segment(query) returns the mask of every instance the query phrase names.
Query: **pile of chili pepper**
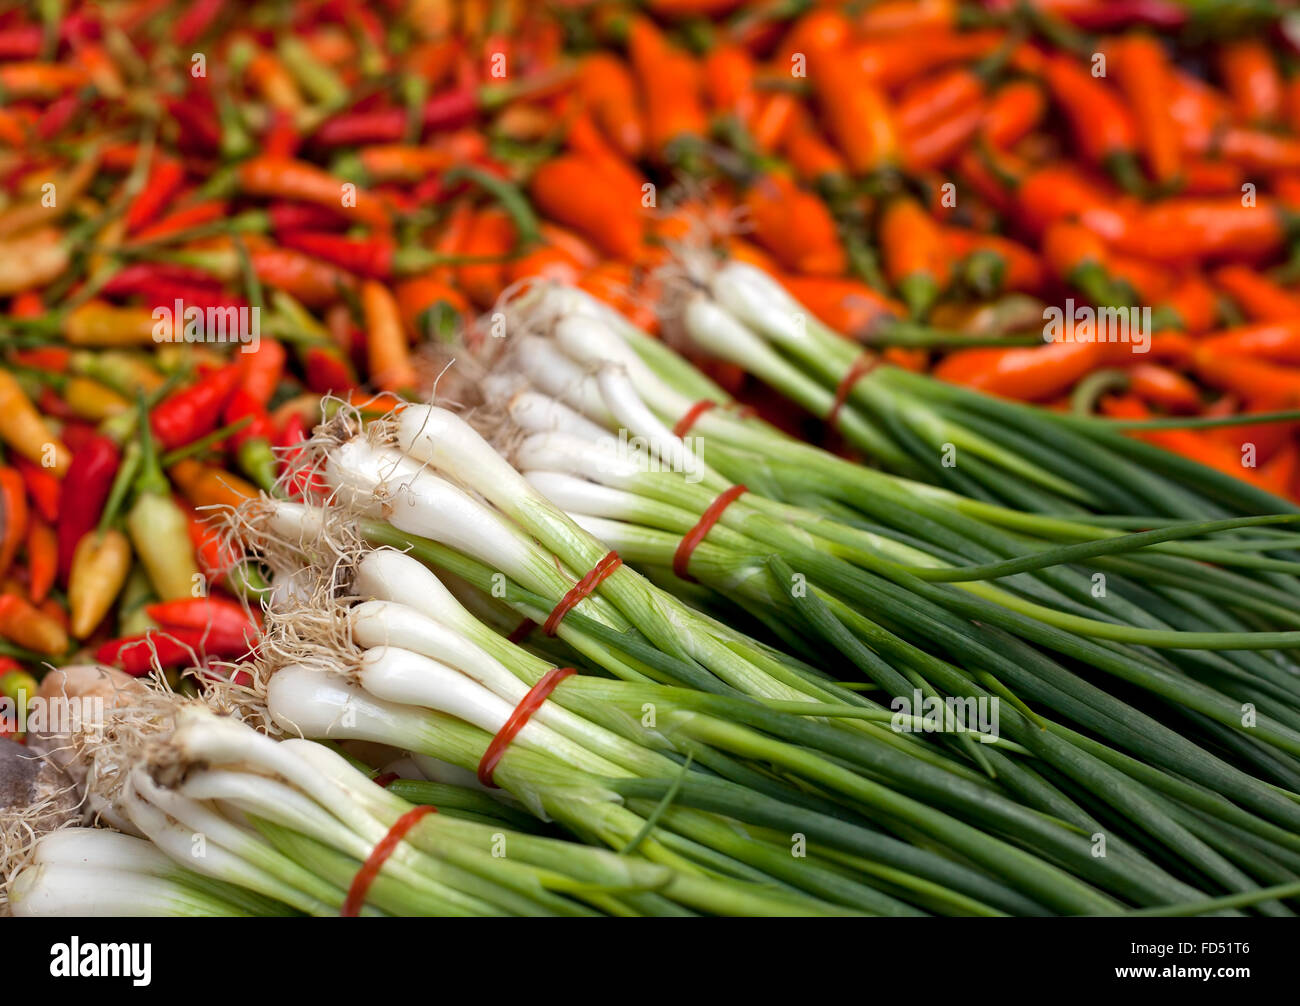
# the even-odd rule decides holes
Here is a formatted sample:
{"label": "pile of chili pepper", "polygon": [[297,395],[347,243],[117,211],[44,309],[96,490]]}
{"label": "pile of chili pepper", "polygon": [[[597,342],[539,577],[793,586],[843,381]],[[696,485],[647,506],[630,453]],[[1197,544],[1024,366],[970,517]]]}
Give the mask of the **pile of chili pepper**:
{"label": "pile of chili pepper", "polygon": [[[264,491],[300,496],[317,492],[295,449],[320,417],[322,394],[382,412],[429,382],[419,344],[454,340],[514,282],[537,275],[579,284],[653,331],[662,268],[705,221],[715,254],[759,264],[845,337],[881,348],[890,362],[1008,397],[1127,418],[1167,415],[1222,417],[1300,407],[1300,50],[1282,4],[1220,0],[878,0],[872,3],[704,0],[530,4],[522,0],[290,0],[286,3],[126,1],[35,5],[0,12],[0,657],[33,668],[84,648],[127,669],[240,657],[256,639],[236,600],[262,587],[260,571],[233,562],[204,515]],[[1170,449],[1300,499],[1300,443],[1292,423],[1140,432]],[[1141,339],[1042,344],[1046,307],[1138,309]],[[735,368],[713,365],[715,379],[785,422]]]}

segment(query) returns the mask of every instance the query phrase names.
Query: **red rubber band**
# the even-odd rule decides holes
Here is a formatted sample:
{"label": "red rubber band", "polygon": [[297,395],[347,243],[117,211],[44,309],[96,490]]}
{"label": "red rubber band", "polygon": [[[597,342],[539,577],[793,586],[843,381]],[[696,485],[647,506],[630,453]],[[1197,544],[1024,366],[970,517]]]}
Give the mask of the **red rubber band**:
{"label": "red rubber band", "polygon": [[854,386],[858,381],[869,374],[882,361],[879,356],[869,353],[865,353],[858,357],[844,375],[836,389],[834,403],[826,418],[826,422],[832,426],[836,426],[839,414]]}
{"label": "red rubber band", "polygon": [[478,780],[485,786],[498,788],[492,778],[494,771],[510,744],[536,711],[544,703],[556,686],[566,678],[576,673],[572,667],[551,669],[530,689],[489,744],[484,753],[477,769]]}
{"label": "red rubber band", "polygon": [[681,540],[674,554],[672,566],[674,572],[679,578],[695,581],[688,571],[689,560],[695,549],[719,520],[727,507],[748,490],[745,485],[739,484],[732,486],[720,494],[703,513],[699,521]]}
{"label": "red rubber band", "polygon": [[341,917],[355,917],[359,915],[370,887],[386,861],[396,849],[408,832],[427,814],[437,812],[434,806],[418,806],[407,812],[397,819],[386,834],[375,846],[353,879],[340,912]]}
{"label": "red rubber band", "polygon": [[397,781],[401,776],[395,772],[389,772],[374,777],[372,781],[382,788],[387,788],[392,782]]}
{"label": "red rubber band", "polygon": [[680,419],[674,427],[672,432],[679,438],[683,438],[695,424],[704,413],[717,406],[716,402],[706,399],[695,402]]}
{"label": "red rubber band", "polygon": [[562,619],[573,607],[586,598],[611,574],[623,563],[616,551],[610,551],[572,588],[560,600],[550,614],[543,626],[544,633],[549,636],[554,635]]}
{"label": "red rubber band", "polygon": [[516,644],[521,643],[532,631],[536,627],[536,623],[529,618],[525,617],[515,629],[511,632],[507,638],[509,642]]}

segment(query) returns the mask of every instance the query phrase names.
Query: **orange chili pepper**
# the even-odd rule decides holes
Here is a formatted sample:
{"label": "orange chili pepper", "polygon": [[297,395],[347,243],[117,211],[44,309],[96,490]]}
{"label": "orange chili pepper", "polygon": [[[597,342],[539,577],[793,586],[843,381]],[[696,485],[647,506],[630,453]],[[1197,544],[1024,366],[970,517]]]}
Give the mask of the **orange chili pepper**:
{"label": "orange chili pepper", "polygon": [[1200,347],[1207,355],[1242,356],[1273,363],[1300,367],[1300,313],[1293,313],[1286,318],[1230,329],[1202,340]]}
{"label": "orange chili pepper", "polygon": [[1260,256],[1273,253],[1282,247],[1285,233],[1279,206],[1262,196],[1254,206],[1244,206],[1239,196],[1219,198],[1172,198],[1146,207],[1132,216],[1130,225],[1115,237],[1114,245],[1118,250],[1162,263],[1194,262],[1209,257],[1232,255]]}
{"label": "orange chili pepper", "polygon": [[282,157],[258,156],[242,162],[236,171],[240,188],[245,194],[307,202],[333,210],[342,217],[385,230],[392,224],[388,212],[374,195],[309,163]]}
{"label": "orange chili pepper", "polygon": [[[753,118],[750,131],[754,145],[761,152],[771,152],[784,142],[786,155],[790,157],[789,149],[792,144],[790,137],[797,116],[801,114],[802,109],[795,97],[787,93],[777,92],[765,96],[760,100],[758,110]],[[817,136],[818,141],[825,147],[825,143]]]}
{"label": "orange chili pepper", "polygon": [[276,247],[251,252],[250,259],[255,273],[262,283],[283,290],[308,307],[320,307],[335,302],[346,291],[355,289],[357,280],[351,274],[330,264],[292,249]]}
{"label": "orange chili pepper", "polygon": [[826,128],[855,175],[866,175],[894,165],[899,155],[899,142],[891,108],[884,94],[860,65],[839,57],[821,57],[812,60],[809,73]]}
{"label": "orange chili pepper", "polygon": [[[507,256],[516,244],[516,229],[509,215],[496,207],[489,207],[477,213],[461,245],[461,253],[468,257]],[[503,287],[506,268],[503,260],[500,264],[490,262],[458,266],[456,271],[457,283],[473,303],[483,308],[491,306]]]}
{"label": "orange chili pepper", "polygon": [[564,284],[575,284],[584,271],[574,259],[561,249],[543,245],[516,260],[510,267],[508,275],[511,282],[530,277],[552,280]]}
{"label": "orange chili pepper", "polygon": [[1279,118],[1283,103],[1283,86],[1279,71],[1268,45],[1259,39],[1245,38],[1223,44],[1218,51],[1218,64],[1221,77],[1237,116],[1246,123],[1269,123]]}
{"label": "orange chili pepper", "polygon": [[1005,43],[1006,33],[1000,30],[978,30],[958,33],[936,32],[927,34],[923,44],[905,34],[868,39],[852,49],[854,67],[881,88],[890,89],[931,70],[954,63],[976,60],[991,54]]}
{"label": "orange chili pepper", "polygon": [[[1261,484],[1255,470],[1242,465],[1243,454],[1203,434],[1189,430],[1153,430],[1136,432],[1139,438],[1225,473],[1257,485]],[[1104,413],[1115,418],[1138,419],[1150,418],[1150,413],[1140,399],[1134,396],[1104,396],[1100,404]]]}
{"label": "orange chili pepper", "polygon": [[1219,305],[1213,288],[1200,272],[1191,272],[1181,277],[1165,295],[1165,305],[1176,313],[1182,328],[1190,333],[1202,333],[1212,329],[1218,320]]}
{"label": "orange chili pepper", "polygon": [[958,108],[944,118],[931,122],[915,131],[904,133],[901,140],[903,165],[909,172],[918,173],[947,164],[962,151],[979,129],[984,118],[983,103]]}
{"label": "orange chili pepper", "polygon": [[681,136],[701,137],[707,135],[707,123],[700,99],[700,72],[695,60],[683,51],[674,47],[651,20],[639,16],[632,19],[628,35],[628,53],[638,81],[646,115],[648,144],[650,149],[662,159],[669,151],[669,146]]}
{"label": "orange chili pepper", "polygon": [[1039,401],[1052,398],[1064,392],[1097,366],[1102,357],[1102,345],[1093,341],[1069,342],[1061,341],[1038,347],[1009,349],[983,348],[963,350],[948,355],[934,369],[933,374],[940,379],[968,386],[995,395],[1026,401]]}
{"label": "orange chili pepper", "polygon": [[802,182],[826,185],[839,185],[847,178],[847,167],[843,158],[825,139],[804,109],[797,105],[792,105],[792,111],[780,140],[780,150]]}
{"label": "orange chili pepper", "polygon": [[1127,370],[1130,391],[1144,401],[1171,412],[1182,413],[1194,413],[1199,411],[1202,403],[1200,392],[1194,383],[1176,371],[1156,364],[1141,363],[1134,365]]}
{"label": "orange chili pepper", "polygon": [[1300,292],[1289,291],[1248,265],[1233,264],[1223,266],[1214,272],[1213,277],[1216,286],[1233,299],[1234,303],[1252,320],[1264,322],[1273,321],[1285,321],[1300,317]]}
{"label": "orange chili pepper", "polygon": [[1283,367],[1242,356],[1225,353],[1209,345],[1202,344],[1193,352],[1193,364],[1200,379],[1211,386],[1233,392],[1247,399],[1262,398],[1278,403],[1281,407],[1293,407],[1300,402],[1300,370]]}
{"label": "orange chili pepper", "polygon": [[1168,77],[1171,88],[1167,101],[1169,113],[1179,128],[1183,149],[1190,154],[1202,157],[1209,151],[1220,128],[1225,124],[1229,114],[1228,104],[1217,91],[1190,73],[1175,67],[1170,70]]}
{"label": "orange chili pepper", "polygon": [[1137,127],[1137,140],[1152,178],[1158,183],[1169,184],[1180,175],[1182,162],[1182,144],[1177,125],[1169,112],[1168,95],[1171,89],[1169,63],[1164,49],[1153,37],[1143,34],[1135,34],[1119,40],[1114,53],[1114,69],[1122,92],[1134,114]]}
{"label": "orange chili pepper", "polygon": [[44,601],[53,585],[57,574],[57,538],[52,527],[33,513],[29,520],[26,538],[26,548],[28,579],[28,595],[33,604],[39,605]]}
{"label": "orange chili pepper", "polygon": [[0,87],[10,100],[25,98],[53,98],[66,91],[82,86],[87,80],[84,68],[72,63],[47,63],[32,61],[28,62],[7,62],[0,65]]}
{"label": "orange chili pepper", "polygon": [[917,201],[909,197],[898,197],[885,206],[879,222],[878,241],[882,250],[886,277],[898,292],[914,316],[923,317],[947,286],[951,276],[951,261],[941,228]]}
{"label": "orange chili pepper", "polygon": [[814,277],[788,275],[781,276],[781,282],[790,294],[833,330],[851,338],[865,335],[881,318],[900,317],[906,312],[904,306],[882,295],[865,284],[855,280],[831,277]]}
{"label": "orange chili pepper", "polygon": [[67,632],[59,622],[14,593],[0,594],[0,636],[28,649],[51,656],[63,654],[68,648]]}
{"label": "orange chili pepper", "polygon": [[397,302],[385,284],[374,280],[368,280],[362,284],[360,295],[365,324],[368,365],[372,383],[387,391],[414,389],[418,383],[418,376],[410,359],[407,337],[403,327]]}
{"label": "orange chili pepper", "polygon": [[807,274],[833,276],[843,274],[847,267],[847,258],[829,211],[821,199],[802,190],[790,179],[778,174],[769,174],[759,179],[745,191],[743,204],[749,212],[756,240],[789,269]]}
{"label": "orange chili pepper", "polygon": [[1047,58],[1042,78],[1070,122],[1076,144],[1087,160],[1110,171],[1123,186],[1137,189],[1138,183],[1134,174],[1137,132],[1131,113],[1120,98],[1105,81],[1093,76],[1070,56],[1058,55]]}
{"label": "orange chili pepper", "polygon": [[542,222],[539,226],[539,233],[546,244],[561,250],[585,270],[593,267],[600,262],[601,256],[591,244],[574,232],[549,222]]}
{"label": "orange chili pepper", "polygon": [[1032,230],[1041,231],[1056,221],[1074,218],[1086,225],[1088,229],[1108,240],[1126,232],[1132,227],[1131,216],[1134,209],[1114,197],[1070,165],[1060,162],[1034,170],[1019,183],[1016,202],[1023,221]]}
{"label": "orange chili pepper", "polygon": [[1229,127],[1220,134],[1218,142],[1219,155],[1249,171],[1287,171],[1300,169],[1300,141],[1294,138],[1279,136],[1267,131]]}
{"label": "orange chili pepper", "polygon": [[[1029,248],[1013,240],[994,234],[958,228],[945,228],[942,235],[953,260],[966,260],[965,272],[969,278],[973,268],[982,276],[987,276],[986,281],[977,285],[981,293],[994,293],[1011,290],[1033,293],[1041,289],[1044,281],[1044,272],[1038,256]],[[994,275],[987,275],[990,269]]]}
{"label": "orange chili pepper", "polygon": [[895,110],[895,120],[900,130],[906,132],[915,131],[947,117],[957,110],[967,108],[979,102],[984,92],[984,81],[969,67],[962,66],[943,70],[920,79],[906,86],[899,96]]}
{"label": "orange chili pepper", "polygon": [[623,156],[635,160],[641,156],[646,146],[646,128],[635,81],[632,74],[623,62],[611,54],[598,52],[584,58],[580,70],[578,80],[579,91],[585,105],[608,140]]}
{"label": "orange chili pepper", "polygon": [[751,122],[757,107],[757,95],[755,89],[756,68],[748,51],[738,44],[724,43],[710,47],[703,60],[702,69],[705,94],[710,108],[717,115],[731,118],[743,126]]}
{"label": "orange chili pepper", "polygon": [[404,326],[407,332],[426,337],[437,334],[430,330],[430,323],[435,317],[429,313],[443,307],[463,319],[469,315],[469,304],[458,290],[429,274],[397,283],[393,291]]}
{"label": "orange chili pepper", "polygon": [[215,505],[237,507],[247,499],[256,498],[259,494],[257,487],[224,469],[206,465],[192,458],[185,458],[168,467],[167,475],[189,502],[196,507]]}
{"label": "orange chili pepper", "polygon": [[630,189],[628,180],[613,173],[602,160],[595,161],[574,155],[564,155],[544,163],[534,174],[529,189],[531,197],[542,213],[567,227],[573,228],[608,254],[627,261],[635,257],[643,242],[645,225],[640,204],[641,188]]}
{"label": "orange chili pepper", "polygon": [[864,35],[871,35],[910,32],[920,30],[955,29],[957,21],[957,4],[952,0],[883,0],[869,6],[857,17],[856,24]]}
{"label": "orange chili pepper", "polygon": [[1241,193],[1245,176],[1241,166],[1226,161],[1205,159],[1196,159],[1183,162],[1182,170],[1182,194],[1190,196],[1205,195],[1221,195],[1229,193]]}
{"label": "orange chili pepper", "polygon": [[1022,79],[1008,82],[997,89],[985,108],[981,129],[982,139],[993,147],[1004,148],[1015,144],[1036,127],[1042,119],[1047,107],[1046,97],[1041,87],[1032,80]]}

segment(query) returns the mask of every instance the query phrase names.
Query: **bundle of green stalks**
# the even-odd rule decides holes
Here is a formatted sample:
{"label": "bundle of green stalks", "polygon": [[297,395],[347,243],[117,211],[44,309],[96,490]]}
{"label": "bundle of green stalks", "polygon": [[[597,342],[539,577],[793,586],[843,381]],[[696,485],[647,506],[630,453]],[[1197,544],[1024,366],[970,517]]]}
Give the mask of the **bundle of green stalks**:
{"label": "bundle of green stalks", "polygon": [[[473,769],[526,691],[556,665],[581,671],[558,685],[531,722],[553,734],[521,732],[491,778],[583,840],[620,848],[630,840],[679,866],[783,888],[851,909],[883,911],[864,891],[887,894],[912,911],[1034,914],[1244,912],[1292,915],[1300,877],[1300,715],[1294,682],[1292,514],[1162,524],[1125,536],[1101,518],[1030,513],[842,460],[738,414],[694,367],[578,291],[544,286],[510,306],[510,349],[481,383],[493,405],[462,418],[436,406],[412,406],[365,429],[344,415],[315,439],[322,473],[334,493],[328,511],[268,500],[254,521],[257,533],[328,567],[327,589],[282,622],[288,640],[265,685],[272,714],[285,730],[379,740]],[[638,569],[616,564],[547,634],[535,629],[521,647],[505,639],[524,617],[539,625],[611,549]],[[496,661],[490,675],[428,648],[429,621],[453,627]],[[340,516],[369,543],[406,552],[321,546],[321,529]],[[682,565],[681,544],[724,493],[729,502]],[[403,562],[394,584],[362,567]],[[689,441],[670,429],[691,411],[698,414]],[[744,327],[710,301],[713,324]],[[494,434],[508,461],[473,427]]]}
{"label": "bundle of green stalks", "polygon": [[[398,780],[385,789],[338,751],[306,740],[275,740],[236,719],[217,715],[206,706],[157,693],[149,697],[147,718],[132,709],[110,727],[110,739],[86,754],[92,767],[90,784],[106,818],[123,830],[71,828],[44,834],[12,870],[6,892],[8,908],[19,916],[146,916],[381,915],[496,916],[688,915],[694,903],[716,912],[821,914],[837,908],[738,883],[688,876],[629,851],[623,855],[541,834],[529,816],[469,789],[419,780]],[[377,868],[363,867],[388,835],[401,836]],[[357,877],[369,876],[368,884],[356,891]],[[417,804],[437,812],[415,813]]]}

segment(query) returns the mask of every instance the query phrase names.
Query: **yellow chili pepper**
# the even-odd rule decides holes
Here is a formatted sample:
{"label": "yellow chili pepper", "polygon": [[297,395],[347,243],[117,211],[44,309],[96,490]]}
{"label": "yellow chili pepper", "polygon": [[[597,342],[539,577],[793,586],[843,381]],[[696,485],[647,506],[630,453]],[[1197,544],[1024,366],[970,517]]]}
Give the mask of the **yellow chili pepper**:
{"label": "yellow chili pepper", "polygon": [[115,528],[101,533],[92,531],[83,536],[75,549],[69,576],[68,597],[71,614],[71,631],[76,638],[83,639],[91,633],[107,613],[125,582],[131,567],[131,546],[126,536]]}
{"label": "yellow chili pepper", "polygon": [[6,370],[0,369],[0,440],[26,459],[44,467],[60,478],[66,473],[71,459],[68,449],[51,431],[14,376]]}
{"label": "yellow chili pepper", "polygon": [[69,410],[80,418],[92,421],[99,421],[124,412],[131,408],[130,401],[105,385],[87,378],[73,377],[67,380],[62,389],[62,397]]}
{"label": "yellow chili pepper", "polygon": [[166,320],[156,322],[151,311],[144,307],[117,307],[102,301],[91,300],[75,308],[65,319],[63,335],[68,342],[77,346],[106,347],[147,346],[159,341],[155,336],[156,327],[163,338],[170,337]]}

